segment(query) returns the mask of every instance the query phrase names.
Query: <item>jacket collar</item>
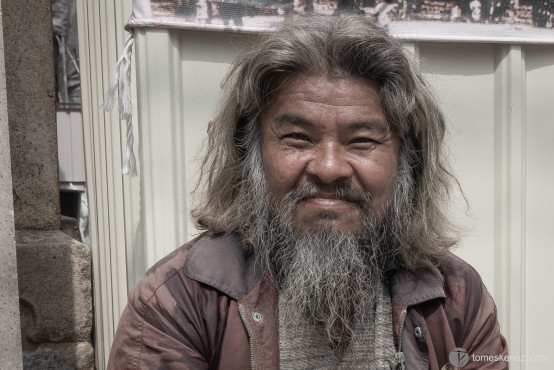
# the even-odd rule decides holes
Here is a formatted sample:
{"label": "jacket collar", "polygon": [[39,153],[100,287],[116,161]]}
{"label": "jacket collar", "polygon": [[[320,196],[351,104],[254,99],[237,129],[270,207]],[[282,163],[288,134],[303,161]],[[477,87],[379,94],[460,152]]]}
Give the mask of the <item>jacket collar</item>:
{"label": "jacket collar", "polygon": [[411,306],[435,299],[446,297],[441,279],[430,271],[422,269],[413,271],[398,269],[393,272],[389,278],[389,288],[392,296],[407,306]]}
{"label": "jacket collar", "polygon": [[[264,269],[255,263],[255,259],[243,248],[239,235],[235,233],[225,234],[210,234],[206,233],[191,247],[184,265],[184,272],[189,278],[213,287],[234,299],[238,299],[246,295],[262,277]],[[441,280],[434,274],[427,270],[410,271],[399,269],[394,269],[389,276],[389,288],[392,296],[405,305],[410,306],[434,299],[446,297]]]}
{"label": "jacket collar", "polygon": [[260,279],[264,270],[255,263],[255,259],[244,249],[237,233],[225,234],[210,234],[206,233],[192,246],[184,263],[184,274],[192,279],[215,288],[234,299],[239,299],[248,293]]}

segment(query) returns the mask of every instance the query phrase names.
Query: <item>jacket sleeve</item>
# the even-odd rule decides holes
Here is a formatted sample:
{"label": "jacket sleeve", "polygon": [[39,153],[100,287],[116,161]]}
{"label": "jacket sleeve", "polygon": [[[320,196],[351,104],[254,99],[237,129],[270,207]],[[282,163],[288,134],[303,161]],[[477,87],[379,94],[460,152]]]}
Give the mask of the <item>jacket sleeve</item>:
{"label": "jacket sleeve", "polygon": [[141,280],[129,295],[128,303],[120,319],[118,327],[111,349],[108,365],[108,369],[208,369],[208,362],[203,352],[200,327],[195,325],[193,318],[186,318],[173,297],[165,285],[161,285],[152,290],[152,284],[148,276]]}
{"label": "jacket sleeve", "polygon": [[447,277],[447,288],[450,292],[451,298],[449,306],[460,314],[460,325],[455,331],[456,343],[468,352],[468,362],[463,368],[464,370],[477,369],[508,369],[508,362],[504,360],[508,354],[507,342],[500,332],[496,306],[491,296],[478,273],[468,264],[457,257],[452,257],[455,266],[453,273]]}
{"label": "jacket sleeve", "polygon": [[475,314],[469,310],[467,320],[470,325],[462,347],[467,350],[469,357],[469,362],[463,369],[508,369],[508,363],[506,359],[508,354],[508,349],[506,341],[501,333],[497,317],[497,310],[494,302],[491,296],[479,278],[480,286],[474,289],[480,289],[480,299],[475,307],[478,307]]}

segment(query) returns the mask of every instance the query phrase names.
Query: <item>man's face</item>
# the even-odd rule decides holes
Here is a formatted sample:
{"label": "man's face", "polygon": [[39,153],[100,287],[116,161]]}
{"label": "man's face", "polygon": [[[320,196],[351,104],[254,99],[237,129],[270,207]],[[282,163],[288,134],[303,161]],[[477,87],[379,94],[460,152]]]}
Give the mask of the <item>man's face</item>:
{"label": "man's face", "polygon": [[293,220],[296,228],[303,233],[318,231],[325,228],[359,235],[362,228],[362,203],[360,194],[369,193],[371,197],[371,208],[378,222],[383,219],[393,195],[399,152],[399,137],[394,131],[390,130],[381,105],[378,84],[358,77],[351,77],[335,80],[313,75],[297,75],[288,79],[279,89],[261,116],[262,158],[269,194],[273,201],[280,202],[291,190],[304,189],[312,185],[293,210]]}

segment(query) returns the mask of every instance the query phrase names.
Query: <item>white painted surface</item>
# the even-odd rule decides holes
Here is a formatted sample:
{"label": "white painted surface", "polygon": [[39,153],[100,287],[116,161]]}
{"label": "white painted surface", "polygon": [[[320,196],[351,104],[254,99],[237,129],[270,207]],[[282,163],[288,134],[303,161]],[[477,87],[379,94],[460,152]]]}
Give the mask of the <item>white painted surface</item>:
{"label": "white painted surface", "polygon": [[107,362],[107,358],[120,315],[126,303],[127,289],[127,262],[126,243],[132,244],[133,234],[130,226],[135,220],[131,211],[133,207],[127,203],[135,204],[138,179],[130,179],[121,175],[122,153],[122,144],[125,139],[125,129],[120,126],[117,112],[105,113],[100,110],[104,93],[108,88],[116,61],[122,51],[125,32],[123,27],[131,12],[131,0],[100,1],[84,0],[77,3],[82,95],[83,131],[84,138],[87,191],[89,198],[89,225],[93,262],[93,271],[95,332],[94,339],[96,363],[98,369],[103,369]]}
{"label": "white painted surface", "polygon": [[[553,321],[547,318],[554,301],[552,295],[554,276],[553,262],[554,212],[554,166],[550,163],[554,153],[554,47],[546,45],[509,45],[421,42],[407,45],[420,59],[450,122],[451,161],[469,202],[468,209],[460,194],[455,193],[451,213],[465,229],[467,236],[455,251],[478,270],[498,305],[501,324],[513,355],[549,355],[550,361],[511,362],[511,369],[550,369],[554,361]],[[85,134],[85,146],[91,217],[91,238],[94,250],[95,293],[99,352],[107,353],[119,315],[124,306],[126,292],[151,264],[196,234],[189,217],[190,193],[194,187],[198,166],[197,157],[219,93],[219,84],[230,63],[251,35],[219,32],[144,29],[137,32],[135,45],[136,81],[135,150],[138,155],[139,177],[130,179],[120,174],[125,130],[120,127],[115,113],[105,114],[98,110],[124,37],[120,27],[125,18],[126,1],[116,2],[115,14],[90,0],[84,1],[79,11],[83,26],[82,55]],[[97,356],[100,369],[106,358],[103,353]]]}
{"label": "white painted surface", "polygon": [[75,182],[85,182],[85,165],[83,139],[82,116],[81,112],[73,111],[56,111],[57,123],[58,154],[59,162],[59,181],[68,183]]}
{"label": "white painted surface", "polygon": [[208,123],[213,115],[220,84],[231,62],[236,56],[244,37],[225,33],[139,30],[136,39],[137,91],[138,109],[139,153],[141,164],[139,171],[142,189],[142,194],[139,212],[144,223],[139,232],[139,243],[134,243],[133,247],[142,250],[134,261],[134,269],[128,276],[130,287],[143,275],[145,269],[180,245],[198,234],[189,216],[190,195],[196,184],[196,174],[199,167],[198,160]]}
{"label": "white painted surface", "polygon": [[526,293],[524,298],[525,322],[523,335],[525,346],[525,353],[532,355],[550,354],[550,362],[529,363],[527,369],[552,369],[554,365],[554,341],[549,333],[553,330],[553,324],[548,321],[553,304],[554,278],[554,166],[553,162],[554,156],[554,48],[530,47],[525,48],[525,64],[527,76],[525,98],[527,102],[526,117],[527,121],[524,142],[526,150],[525,161],[526,198],[524,204],[526,211],[524,242],[526,243],[525,266],[526,273],[522,282]]}

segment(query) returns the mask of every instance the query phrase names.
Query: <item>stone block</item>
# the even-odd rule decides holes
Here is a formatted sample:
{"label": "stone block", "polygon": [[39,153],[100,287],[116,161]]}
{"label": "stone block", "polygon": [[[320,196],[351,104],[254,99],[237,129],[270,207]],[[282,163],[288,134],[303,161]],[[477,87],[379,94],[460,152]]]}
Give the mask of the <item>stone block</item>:
{"label": "stone block", "polygon": [[60,231],[47,231],[17,230],[16,235],[17,258],[19,277],[19,289],[23,351],[35,351],[41,343],[87,342],[91,341],[92,322],[91,253],[89,247],[71,238]]}
{"label": "stone block", "polygon": [[55,111],[55,82],[53,52],[53,40],[51,10],[51,0],[22,1],[18,0],[1,0],[3,28],[5,64],[11,155],[15,224],[16,229],[28,229],[59,230],[59,199],[56,116]]}
{"label": "stone block", "polygon": [[94,369],[94,351],[92,345],[86,342],[81,342],[77,343],[43,344],[39,346],[33,351],[25,351],[23,355],[24,369],[48,370],[73,370],[78,369],[83,370]]}

